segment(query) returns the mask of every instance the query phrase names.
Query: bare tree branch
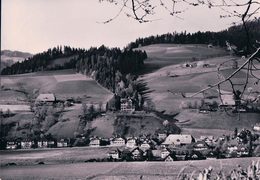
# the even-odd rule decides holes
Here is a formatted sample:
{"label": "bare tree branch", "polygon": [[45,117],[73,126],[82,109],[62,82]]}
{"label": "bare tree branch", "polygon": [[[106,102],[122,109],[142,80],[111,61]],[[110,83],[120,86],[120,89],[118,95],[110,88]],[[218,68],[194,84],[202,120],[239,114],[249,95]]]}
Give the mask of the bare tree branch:
{"label": "bare tree branch", "polygon": [[235,71],[233,73],[223,80],[220,81],[212,85],[209,85],[208,87],[201,90],[195,93],[188,97],[193,97],[203,92],[219,85],[227,81],[228,81],[235,75],[240,71],[251,61],[258,55],[259,55],[260,51],[260,48],[258,48],[243,64]]}

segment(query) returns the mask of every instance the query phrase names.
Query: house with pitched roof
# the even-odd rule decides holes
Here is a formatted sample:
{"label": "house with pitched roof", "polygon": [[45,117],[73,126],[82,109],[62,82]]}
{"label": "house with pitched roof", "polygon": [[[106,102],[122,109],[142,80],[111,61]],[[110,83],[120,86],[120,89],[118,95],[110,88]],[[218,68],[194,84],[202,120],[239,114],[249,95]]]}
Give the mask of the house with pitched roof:
{"label": "house with pitched roof", "polygon": [[112,159],[121,159],[121,151],[117,148],[115,149],[113,149],[108,152],[108,157]]}
{"label": "house with pitched roof", "polygon": [[144,156],[144,151],[142,150],[138,147],[134,148],[131,152],[131,156],[133,160],[137,160],[138,161],[143,160]]}
{"label": "house with pitched roof", "polygon": [[195,151],[203,151],[211,149],[210,148],[208,144],[204,141],[198,141],[196,142],[192,145],[192,146]]}
{"label": "house with pitched roof", "polygon": [[9,150],[17,149],[17,143],[14,141],[8,141],[6,145],[6,149]]}
{"label": "house with pitched roof", "polygon": [[110,141],[110,145],[113,146],[125,146],[126,140],[124,138],[120,137],[114,137],[116,138],[112,138]]}
{"label": "house with pitched roof", "polygon": [[163,159],[172,153],[171,150],[170,150],[166,148],[165,148],[161,150],[161,159]]}
{"label": "house with pitched roof", "polygon": [[40,95],[36,98],[35,103],[38,105],[46,104],[47,105],[52,105],[56,100],[56,98],[54,94],[52,93],[46,93],[44,94],[38,94]]}
{"label": "house with pitched roof", "polygon": [[120,110],[123,112],[134,112],[135,110],[135,106],[133,100],[130,98],[121,98],[120,101]]}
{"label": "house with pitched roof", "polygon": [[174,154],[170,154],[166,156],[163,160],[166,162],[171,162],[176,161],[176,156]]}
{"label": "house with pitched roof", "polygon": [[193,143],[191,142],[195,142],[195,141],[194,137],[190,135],[178,134],[171,134],[169,135],[168,135],[164,142],[163,141],[162,146],[167,147],[171,145],[187,145]]}
{"label": "house with pitched roof", "polygon": [[40,140],[37,142],[37,147],[40,148],[47,148],[48,147],[48,143],[47,139],[44,138]]}
{"label": "house with pitched roof", "polygon": [[132,137],[128,138],[127,137],[126,147],[131,148],[133,148],[137,146],[136,138]]}
{"label": "house with pitched roof", "polygon": [[99,147],[100,145],[100,138],[96,137],[92,137],[91,139],[90,137],[90,141],[89,146],[94,147]]}

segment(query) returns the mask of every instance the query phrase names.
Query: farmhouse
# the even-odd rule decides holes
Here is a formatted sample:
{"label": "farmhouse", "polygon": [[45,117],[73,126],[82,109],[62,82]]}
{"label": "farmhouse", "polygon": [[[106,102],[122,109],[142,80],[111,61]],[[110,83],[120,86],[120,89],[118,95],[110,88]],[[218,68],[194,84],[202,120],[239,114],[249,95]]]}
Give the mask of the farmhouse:
{"label": "farmhouse", "polygon": [[89,146],[94,147],[99,147],[100,145],[100,139],[97,137],[92,137],[94,138],[90,138],[90,141]]}
{"label": "farmhouse", "polygon": [[113,149],[115,150],[110,150],[108,153],[108,157],[114,159],[120,159],[121,153],[122,152],[118,149]]}
{"label": "farmhouse", "polygon": [[192,151],[189,156],[189,159],[194,160],[201,160],[206,158],[198,151]]}
{"label": "farmhouse", "polygon": [[110,145],[113,146],[125,146],[125,139],[121,137],[115,137],[117,138],[112,138],[110,141]]}
{"label": "farmhouse", "polygon": [[256,131],[260,132],[260,123],[256,123],[253,127],[253,130]]}
{"label": "farmhouse", "polygon": [[201,136],[199,141],[204,141],[207,145],[212,146],[213,146],[215,142],[213,141],[215,141],[214,136]]}
{"label": "farmhouse", "polygon": [[56,141],[52,140],[49,140],[47,143],[48,148],[56,148],[57,144],[56,145]]}
{"label": "farmhouse", "polygon": [[144,152],[138,147],[135,148],[131,151],[131,155],[133,160],[143,160],[143,158]]}
{"label": "farmhouse", "polygon": [[175,134],[172,134],[168,135],[168,136],[162,144],[163,146],[176,145],[185,145],[190,144],[196,140],[190,135]]}
{"label": "farmhouse", "polygon": [[160,160],[161,158],[161,150],[159,149],[153,149],[155,150],[151,150],[152,155],[154,159]]}
{"label": "farmhouse", "polygon": [[21,142],[21,149],[28,149],[32,148],[32,147],[34,144],[34,142],[30,140],[24,140],[22,141]]}
{"label": "farmhouse", "polygon": [[127,140],[126,147],[131,148],[137,147],[136,146],[136,139],[134,138],[128,138]]}
{"label": "farmhouse", "polygon": [[227,146],[227,150],[230,152],[237,151],[238,149],[238,141],[236,139],[232,139],[228,142]]}
{"label": "farmhouse", "polygon": [[166,131],[161,130],[157,132],[158,138],[160,141],[165,140],[167,136],[167,131]]}
{"label": "farmhouse", "polygon": [[48,143],[47,140],[43,139],[37,142],[37,147],[40,148],[47,148],[48,147]]}
{"label": "farmhouse", "polygon": [[161,150],[161,158],[163,159],[167,157],[167,156],[171,154],[171,151],[169,149],[165,148]]}
{"label": "farmhouse", "polygon": [[140,148],[143,150],[147,150],[151,148],[151,146],[149,142],[147,141],[145,141],[141,143]]}
{"label": "farmhouse", "polygon": [[63,139],[59,139],[61,140],[57,141],[57,147],[60,148],[64,147],[68,147],[68,143],[67,140]]}
{"label": "farmhouse", "polygon": [[174,154],[171,154],[167,155],[164,159],[165,162],[172,162],[176,160],[176,156]]}
{"label": "farmhouse", "polygon": [[246,148],[246,145],[239,143],[238,142],[236,139],[232,139],[228,142],[227,147],[227,151],[225,155],[227,157],[239,157],[248,156],[249,154],[249,150],[247,146]]}
{"label": "farmhouse", "polygon": [[202,141],[198,141],[194,143],[193,146],[192,146],[195,151],[202,151],[209,150],[210,147],[209,146],[206,142]]}
{"label": "farmhouse", "polygon": [[186,147],[184,148],[175,148],[171,150],[175,153],[176,159],[177,160],[185,160],[189,159],[189,155],[191,154],[190,149],[189,151]]}
{"label": "farmhouse", "polygon": [[8,141],[6,145],[6,149],[9,150],[17,149],[17,145],[16,142],[12,141]]}
{"label": "farmhouse", "polygon": [[36,99],[36,103],[53,104],[51,103],[53,103],[57,100],[56,99],[54,95],[55,94],[49,93],[47,94],[39,94],[39,95]]}
{"label": "farmhouse", "polygon": [[121,98],[120,101],[120,110],[123,112],[134,112],[135,110],[135,106],[133,102],[134,101],[129,98]]}

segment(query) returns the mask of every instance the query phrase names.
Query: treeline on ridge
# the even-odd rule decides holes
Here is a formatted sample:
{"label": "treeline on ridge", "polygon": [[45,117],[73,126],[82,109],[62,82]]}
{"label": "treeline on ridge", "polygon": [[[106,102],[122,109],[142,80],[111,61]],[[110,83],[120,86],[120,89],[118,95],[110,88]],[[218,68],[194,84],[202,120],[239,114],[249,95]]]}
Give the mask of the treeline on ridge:
{"label": "treeline on ridge", "polygon": [[[144,38],[139,38],[134,42],[129,43],[128,48],[136,48],[153,44],[164,43],[169,44],[173,43],[178,44],[211,44],[216,46],[225,47],[226,45],[226,40],[233,44],[237,46],[238,50],[246,50],[247,42],[248,44],[246,33],[242,24],[232,26],[225,30],[217,32],[209,32],[211,31],[204,32],[188,33],[185,31],[180,33],[174,32],[161,35],[151,36]],[[260,18],[246,23],[248,29],[249,37],[249,43],[254,44],[256,39],[259,39],[260,35]],[[247,50],[252,52],[252,49]]]}
{"label": "treeline on ridge", "polygon": [[[131,73],[132,74],[137,74],[142,68],[144,64],[144,60],[148,57],[147,56],[146,52],[136,50],[128,49],[121,50],[118,48],[108,48],[104,46],[100,46],[98,49],[93,47],[87,50],[78,48],[72,48],[68,46],[63,46],[65,47],[58,46],[43,52],[30,57],[22,62],[18,62],[9,67],[4,68],[1,73],[3,75],[10,75],[17,74],[28,73],[47,70],[68,69],[76,69],[76,71],[91,76],[102,85],[110,90],[114,91],[115,81],[115,73],[118,71],[124,75]],[[56,64],[55,66],[51,66],[55,61],[60,58],[66,58],[70,59],[63,64]]]}

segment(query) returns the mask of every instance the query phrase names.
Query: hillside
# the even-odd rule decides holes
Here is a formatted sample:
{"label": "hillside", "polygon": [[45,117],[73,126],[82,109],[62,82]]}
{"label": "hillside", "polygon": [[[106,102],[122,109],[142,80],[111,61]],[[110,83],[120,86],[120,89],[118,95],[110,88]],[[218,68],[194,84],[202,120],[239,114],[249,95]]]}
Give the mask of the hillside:
{"label": "hillside", "polygon": [[[84,98],[84,96],[90,101],[97,102],[105,100],[107,95],[111,94],[109,91],[99,85],[92,79],[84,75],[75,73],[73,70],[63,70],[59,71],[54,71],[34,73],[12,76],[2,76],[2,84],[5,88],[13,90],[20,90],[21,88],[26,92],[30,94],[36,91],[39,91],[39,93],[54,93],[58,99],[63,100],[72,97],[79,97]],[[12,96],[8,97],[11,98]]]}
{"label": "hillside", "polygon": [[144,73],[149,73],[164,67],[176,64],[191,62],[194,62],[210,58],[223,56],[228,55],[228,52],[223,49],[218,47],[210,48],[209,49],[207,45],[199,44],[155,44],[146,46],[142,47],[136,49],[141,50],[146,52],[148,57],[145,61],[145,64]]}
{"label": "hillside", "polygon": [[[175,119],[178,121],[177,126],[181,128],[183,133],[193,134],[196,138],[202,135],[211,135],[228,134],[235,128],[233,127],[251,129],[253,125],[259,121],[259,114],[255,113],[249,113],[241,114],[239,123],[237,114],[230,114],[225,112],[212,112],[208,114],[198,113],[198,109],[203,102],[221,104],[217,89],[218,88],[214,88],[202,94],[202,93],[192,98],[187,97],[211,84],[213,84],[221,80],[231,74],[234,70],[232,67],[232,61],[237,61],[239,66],[245,61],[238,57],[231,55],[227,55],[226,51],[219,48],[208,48],[204,45],[197,45],[156,44],[142,47],[140,48],[146,51],[148,56],[147,60],[145,62],[146,72],[140,76],[140,79],[146,82],[151,91],[149,96],[157,111],[161,111],[170,114],[180,113]],[[246,71],[242,71],[233,78],[233,82],[236,83],[236,89],[241,91],[243,90],[246,77]],[[259,83],[255,83],[255,79],[251,76],[249,76],[248,85],[253,92],[259,92],[260,87]],[[224,83],[221,87],[222,91],[232,92],[232,89],[229,83]],[[218,66],[224,63],[219,74],[217,71]],[[249,95],[248,89],[245,93],[245,97]],[[255,94],[249,94],[256,97],[257,93]]]}
{"label": "hillside", "polygon": [[[209,31],[203,32],[199,31],[194,33],[189,33],[185,31],[179,33],[175,32],[159,35],[136,39],[134,42],[129,43],[128,48],[136,48],[149,45],[156,44],[182,44],[180,45],[187,44],[204,44],[223,47],[225,49],[227,41],[236,47],[235,53],[241,55],[249,54],[255,51],[255,48],[251,47],[247,47],[247,43],[248,39],[247,40],[246,32],[244,29],[243,24],[236,24],[223,31],[213,32]],[[259,18],[254,19],[254,20],[246,22],[246,25],[251,28],[248,28],[248,32],[250,35],[249,43],[253,44],[257,44],[254,40],[259,39],[260,33],[258,29],[260,29],[260,23]]]}
{"label": "hillside", "polygon": [[1,69],[0,71],[5,68],[5,67],[10,66],[15,63],[18,62],[20,62],[24,60],[29,57],[34,56],[31,54],[26,52],[14,51],[6,50],[2,50],[1,53]]}
{"label": "hillside", "polygon": [[[76,99],[87,104],[95,104],[93,105],[101,104],[104,108],[108,100],[112,97],[112,93],[98,84],[92,79],[84,75],[73,72],[73,70],[58,70],[56,71],[51,71],[9,76],[3,76],[1,80],[2,88],[0,92],[0,109],[5,111],[8,109],[16,113],[15,115],[4,119],[3,123],[7,129],[9,128],[8,138],[19,137],[26,137],[30,132],[30,126],[35,125],[34,118],[34,114],[30,112],[31,100],[34,101],[38,94],[43,93],[54,93],[58,101],[64,101],[71,98]],[[46,131],[58,137],[74,137],[74,132],[78,130],[80,120],[79,115],[82,114],[82,104],[80,103],[71,107],[65,108],[55,123]],[[51,111],[57,111],[59,109],[55,108]]]}
{"label": "hillside", "polygon": [[115,90],[116,80],[115,75],[119,73],[125,76],[127,74],[138,74],[142,70],[143,66],[143,62],[147,57],[146,53],[142,51],[134,50],[130,49],[108,48],[103,45],[98,48],[94,47],[89,48],[88,50],[79,48],[73,48],[69,46],[60,46],[48,49],[48,50],[41,53],[36,54],[33,56],[20,63],[18,62],[9,67],[4,68],[1,72],[2,75],[9,75],[30,73],[43,71],[54,70],[69,69],[73,69],[77,72],[90,76],[94,79],[100,84],[104,87],[114,92]]}
{"label": "hillside", "polygon": [[[148,86],[152,92],[150,96],[156,105],[157,109],[161,111],[165,110],[169,113],[174,113],[180,111],[182,108],[182,104],[188,101],[201,99],[201,97],[196,97],[193,99],[186,99],[182,97],[182,94],[191,94],[196,92],[203,88],[207,87],[209,84],[213,84],[217,82],[233,72],[231,60],[236,60],[239,65],[243,63],[243,59],[231,55],[227,55],[226,51],[217,47],[208,48],[204,45],[184,45],[157,44],[143,47],[141,49],[146,51],[148,56],[147,60],[144,62],[148,72],[140,76],[140,79],[148,83]],[[236,88],[243,88],[244,79],[247,75],[242,71],[234,77],[236,82],[240,82],[241,85]],[[259,84],[256,84],[254,79],[249,75],[249,87],[256,91],[260,89]],[[231,87],[227,82],[220,87],[226,91],[232,91]],[[217,67],[225,62],[226,62],[222,68],[221,75],[218,74]],[[206,92],[216,94],[216,89]],[[219,101],[217,97],[215,100]]]}

